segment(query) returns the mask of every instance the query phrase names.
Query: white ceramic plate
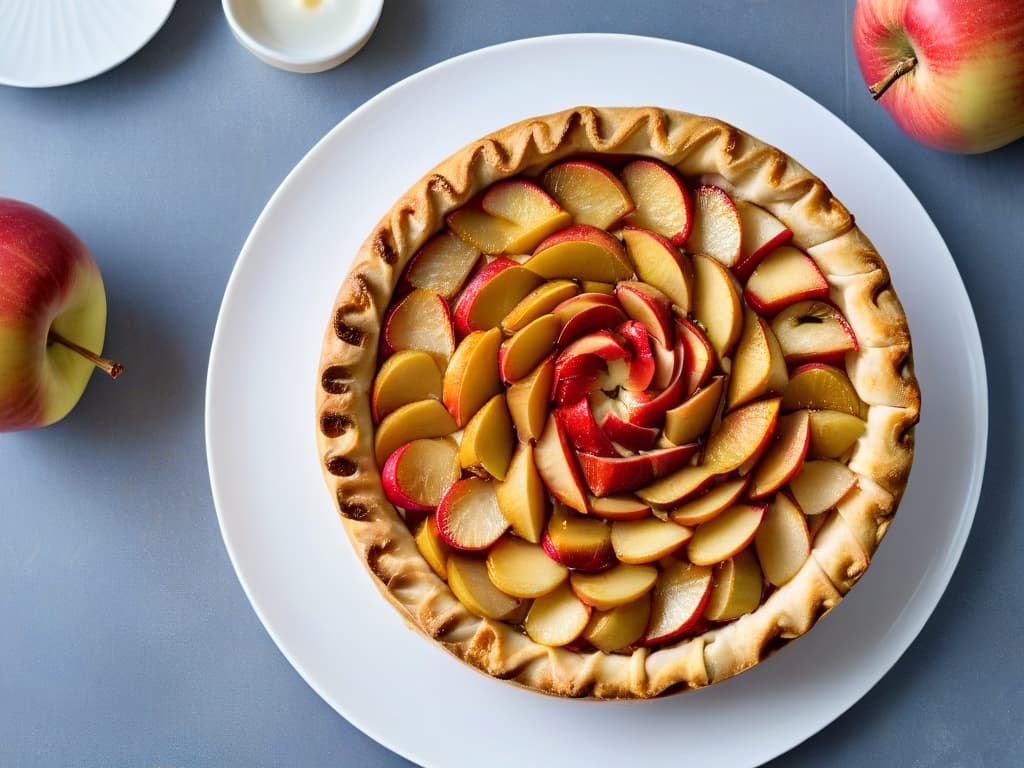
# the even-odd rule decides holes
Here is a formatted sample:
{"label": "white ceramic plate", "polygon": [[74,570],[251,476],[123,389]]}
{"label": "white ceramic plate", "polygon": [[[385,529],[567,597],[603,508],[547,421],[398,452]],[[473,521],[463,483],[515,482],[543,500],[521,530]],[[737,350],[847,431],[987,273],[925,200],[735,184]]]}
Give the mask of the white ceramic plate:
{"label": "white ceramic plate", "polygon": [[[228,285],[212,347],[207,396],[207,445],[212,487],[226,545],[245,591],[265,626],[294,667],[333,708],[383,745],[424,766],[477,766],[482,748],[491,767],[534,764],[542,740],[545,765],[657,764],[653,760],[712,761],[717,767],[758,765],[799,743],[841,714],[882,677],[915,638],[945,589],[967,537],[980,490],[986,448],[987,402],[984,362],[973,312],[951,256],[925,211],[892,169],[841,121],[792,87],[741,62],[692,46],[653,39],[611,35],[576,35],[520,41],[478,51],[435,66],[392,87],[353,113],[312,150],[279,188],[250,234]],[[706,690],[663,700],[617,703],[556,700],[481,676],[407,628],[354,557],[321,478],[314,438],[314,391],[320,346],[336,290],[363,238],[398,196],[434,164],[477,136],[517,120],[583,103],[606,105],[657,105],[719,116],[786,150],[823,178],[852,210],[887,260],[910,320],[925,401],[912,480],[895,524],[866,576],[839,607],[807,636],[747,673]],[[438,106],[438,93],[459,94]]]}
{"label": "white ceramic plate", "polygon": [[175,4],[175,0],[0,0],[0,84],[27,87],[49,87],[79,82],[100,74],[123,62],[144,46],[163,25]]}

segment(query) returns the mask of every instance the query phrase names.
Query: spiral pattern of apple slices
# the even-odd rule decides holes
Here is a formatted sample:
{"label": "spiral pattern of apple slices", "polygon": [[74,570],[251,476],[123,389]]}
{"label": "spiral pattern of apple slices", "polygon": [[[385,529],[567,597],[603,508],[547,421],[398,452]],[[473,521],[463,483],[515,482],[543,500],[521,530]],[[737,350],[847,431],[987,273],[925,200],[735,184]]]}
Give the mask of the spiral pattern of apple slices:
{"label": "spiral pattern of apple slices", "polygon": [[791,231],[769,212],[708,183],[690,184],[668,166],[650,159],[623,160],[616,165],[569,158],[534,179],[517,177],[497,182],[447,217],[447,227],[414,254],[385,318],[381,344],[383,363],[372,390],[376,453],[387,498],[402,510],[424,558],[472,613],[520,626],[536,643],[614,651],[660,645],[752,612],[770,590],[791,580],[811,554],[811,533],[858,482],[843,460],[864,431],[863,406],[845,371],[844,359],[859,343],[841,311],[829,302],[829,284],[811,256],[790,244]]}

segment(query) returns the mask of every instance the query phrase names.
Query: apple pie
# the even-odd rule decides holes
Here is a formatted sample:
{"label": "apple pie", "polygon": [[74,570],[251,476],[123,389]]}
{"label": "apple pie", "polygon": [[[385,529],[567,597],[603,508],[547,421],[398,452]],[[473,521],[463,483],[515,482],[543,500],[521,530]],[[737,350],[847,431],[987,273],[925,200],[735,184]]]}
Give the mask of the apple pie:
{"label": "apple pie", "polygon": [[384,596],[427,637],[479,671],[551,695],[602,698],[649,698],[706,686],[744,671],[813,627],[861,577],[894,515],[909,476],[920,404],[907,322],[881,257],[824,183],[780,151],[719,120],[662,109],[584,107],[526,120],[475,141],[434,168],[394,205],[366,239],[340,289],[325,333],[317,392],[318,445],[324,474],[351,543]]}

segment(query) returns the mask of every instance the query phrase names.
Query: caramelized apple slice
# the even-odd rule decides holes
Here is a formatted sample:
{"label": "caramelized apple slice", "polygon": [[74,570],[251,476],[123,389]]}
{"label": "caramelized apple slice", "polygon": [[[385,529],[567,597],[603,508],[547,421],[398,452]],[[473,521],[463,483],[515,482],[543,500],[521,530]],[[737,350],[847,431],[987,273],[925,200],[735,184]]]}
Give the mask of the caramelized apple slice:
{"label": "caramelized apple slice", "polygon": [[744,295],[749,304],[761,315],[772,315],[789,305],[806,299],[826,299],[829,294],[829,284],[815,262],[806,254],[796,248],[785,246],[773,250],[751,274],[744,290]]}
{"label": "caramelized apple slice", "polygon": [[704,611],[711,593],[712,581],[712,568],[675,560],[664,563],[652,593],[651,615],[642,643],[648,646],[664,643],[683,634],[697,623]]}
{"label": "caramelized apple slice", "polygon": [[698,565],[712,565],[728,559],[747,547],[754,538],[765,514],[765,507],[751,504],[737,504],[722,512],[708,522],[703,523],[697,527],[687,547],[687,554],[691,562]]}
{"label": "caramelized apple slice", "polygon": [[507,247],[507,252],[516,254],[527,253],[549,234],[569,225],[572,219],[570,214],[562,209],[550,196],[534,183],[521,179],[511,179],[491,185],[482,197],[481,207],[487,213],[513,223],[516,227],[515,235]]}
{"label": "caramelized apple slice", "polygon": [[561,423],[571,443],[578,451],[606,457],[620,457],[619,453],[610,439],[597,423],[591,410],[589,398],[582,398],[570,405],[560,406],[553,411],[554,415]]}
{"label": "caramelized apple slice", "polygon": [[540,541],[547,520],[549,503],[546,489],[536,467],[534,457],[534,446],[529,442],[519,444],[513,456],[504,481],[497,483],[495,490],[499,507],[515,533],[527,542],[536,543]]}
{"label": "caramelized apple slice", "polygon": [[796,365],[812,361],[841,365],[847,353],[859,349],[856,336],[839,310],[832,305],[822,301],[812,300],[798,302],[787,307],[778,313],[772,321],[771,326],[779,342],[788,364]]}
{"label": "caramelized apple slice", "polygon": [[520,600],[504,593],[494,586],[488,575],[486,566],[483,560],[461,553],[453,552],[448,560],[447,574],[449,587],[457,599],[471,612],[481,617],[501,620],[514,613],[522,604]]}
{"label": "caramelized apple slice", "polygon": [[651,598],[649,592],[633,602],[618,606],[606,611],[594,610],[587,626],[581,637],[599,650],[609,653],[626,648],[640,640],[648,624],[650,614]]}
{"label": "caramelized apple slice", "polygon": [[855,416],[835,410],[824,410],[809,412],[810,426],[810,436],[808,454],[809,458],[828,458],[837,459],[849,450],[866,431],[866,422]]}
{"label": "caramelized apple slice", "polygon": [[615,295],[620,305],[629,318],[640,323],[646,327],[651,337],[665,347],[672,347],[675,343],[673,318],[670,299],[658,289],[643,282],[625,280],[616,285]]}
{"label": "caramelized apple slice", "polygon": [[554,415],[549,415],[547,423],[535,447],[535,460],[538,471],[545,485],[552,496],[571,508],[583,513],[587,513],[587,495],[575,463],[574,454],[564,430]]}
{"label": "caramelized apple slice", "polygon": [[734,200],[740,218],[741,228],[741,246],[739,259],[732,269],[740,280],[746,280],[763,258],[774,249],[787,244],[792,238],[793,233],[779,220],[767,211],[754,204],[740,200]]}
{"label": "caramelized apple slice", "polygon": [[[579,289],[571,280],[552,280],[542,284],[529,293],[515,305],[501,321],[501,326],[504,332],[512,334],[520,330],[541,316],[551,313],[556,307],[577,294]],[[559,320],[559,327],[565,321]]]}
{"label": "caramelized apple slice", "polygon": [[715,470],[707,466],[700,465],[685,467],[637,491],[637,495],[648,504],[657,507],[667,507],[676,505],[696,494],[707,486],[716,474]]}
{"label": "caramelized apple slice", "polygon": [[675,245],[682,245],[690,233],[693,215],[693,206],[690,192],[676,172],[660,162],[649,159],[640,159],[631,162],[622,168],[620,175],[628,193],[635,204],[635,210],[624,219],[629,225],[653,231],[667,238]]}
{"label": "caramelized apple slice", "polygon": [[554,314],[546,314],[534,320],[503,342],[498,353],[499,372],[502,380],[508,383],[518,381],[535,369],[540,362],[554,351],[556,341],[562,329],[561,324]]}
{"label": "caramelized apple slice", "polygon": [[686,249],[692,253],[704,254],[712,257],[725,267],[731,267],[739,260],[741,251],[742,227],[739,214],[730,196],[722,188],[712,185],[701,185],[695,191],[693,227],[685,244]]}
{"label": "caramelized apple slice", "polygon": [[689,501],[673,510],[669,514],[670,519],[675,523],[684,526],[695,526],[712,519],[725,510],[736,504],[749,484],[749,478],[740,477],[725,481],[717,485],[702,495]]}
{"label": "caramelized apple slice", "polygon": [[520,266],[513,260],[502,257],[491,262],[473,277],[459,298],[454,311],[454,329],[462,336],[476,330],[486,330],[498,327],[507,314],[524,298],[543,282],[535,273]]}
{"label": "caramelized apple slice", "polygon": [[480,251],[460,238],[450,230],[446,229],[433,237],[413,256],[405,272],[405,279],[413,288],[424,289],[440,295],[446,299],[451,299],[460,289],[480,257]]}
{"label": "caramelized apple slice", "polygon": [[703,615],[707,619],[714,621],[728,621],[739,617],[754,610],[760,605],[763,589],[762,573],[757,561],[749,549],[745,549],[715,567],[713,585],[710,598]]}
{"label": "caramelized apple slice", "polygon": [[564,583],[553,591],[534,600],[524,625],[526,632],[533,641],[543,645],[558,647],[571,643],[579,637],[588,624],[591,613],[590,607],[577,598],[568,584]]}
{"label": "caramelized apple slice", "polygon": [[640,280],[664,293],[676,307],[677,311],[684,315],[690,311],[692,302],[693,270],[688,257],[676,249],[665,237],[647,230],[627,226],[621,233]]}
{"label": "caramelized apple slice", "polygon": [[696,440],[707,432],[722,399],[724,387],[724,377],[719,376],[712,379],[707,386],[699,390],[680,405],[666,412],[664,434],[672,443],[681,444]]}
{"label": "caramelized apple slice", "polygon": [[442,376],[432,355],[420,350],[403,350],[388,358],[383,364],[375,377],[371,398],[371,407],[374,423],[378,422],[398,407],[419,400],[433,398],[440,399],[442,395]]}
{"label": "caramelized apple slice", "polygon": [[650,591],[658,576],[658,569],[651,565],[632,565],[621,563],[599,573],[573,573],[570,579],[572,589],[582,601],[598,610],[606,610],[635,601]]}
{"label": "caramelized apple slice", "polygon": [[656,364],[652,349],[652,343],[660,347],[657,342],[652,340],[646,327],[640,322],[630,320],[616,327],[615,332],[622,336],[627,342],[632,352],[627,377],[622,386],[628,390],[636,392],[643,391],[650,387],[655,374]]}
{"label": "caramelized apple slice", "polygon": [[530,543],[513,536],[507,535],[500,539],[491,547],[486,560],[488,574],[493,584],[507,594],[521,598],[535,598],[551,592],[566,580],[569,574],[568,569],[552,560],[538,544]]}
{"label": "caramelized apple slice", "polygon": [[527,376],[511,384],[506,391],[507,404],[520,442],[538,439],[547,420],[549,396],[552,390],[554,378],[554,355],[543,361]]}
{"label": "caramelized apple slice", "polygon": [[457,549],[479,551],[491,546],[510,526],[503,514],[497,500],[494,482],[472,477],[454,482],[443,495],[437,508],[436,519],[439,534],[446,543]]}
{"label": "caramelized apple slice", "polygon": [[590,396],[595,416],[601,428],[613,442],[633,451],[646,451],[654,448],[659,436],[659,429],[655,427],[645,427],[635,424],[622,417],[625,410],[619,402],[611,400],[602,392],[594,392]]}
{"label": "caramelized apple slice", "polygon": [[585,160],[569,160],[551,167],[542,176],[541,185],[561,206],[571,214],[576,223],[590,225],[607,230],[634,209],[634,204],[625,188],[615,175],[601,165]]}
{"label": "caramelized apple slice", "polygon": [[471,417],[492,397],[502,390],[498,369],[498,351],[502,338],[500,329],[493,328],[487,331],[473,331],[462,340],[444,374],[442,387],[444,404],[460,427],[466,425]]}
{"label": "caramelized apple slice", "polygon": [[784,494],[779,493],[769,506],[764,519],[755,537],[754,543],[764,575],[768,582],[776,586],[781,586],[790,580],[800,569],[810,554],[810,539],[806,519],[797,506]]}
{"label": "caramelized apple slice", "polygon": [[743,315],[739,294],[728,272],[722,264],[712,257],[699,253],[694,255],[693,261],[695,278],[694,289],[693,315],[705,329],[707,338],[719,360],[729,356],[741,333],[743,325]]}
{"label": "caramelized apple slice", "polygon": [[700,387],[704,385],[714,370],[715,360],[715,355],[710,343],[704,333],[689,321],[684,319],[677,319],[677,333],[684,363],[684,396],[691,397]]}
{"label": "caramelized apple slice", "polygon": [[436,293],[418,289],[411,292],[391,308],[384,322],[383,341],[383,354],[388,355],[404,350],[421,350],[431,354],[440,368],[445,368],[454,349],[454,339],[451,319],[446,301]]}
{"label": "caramelized apple slice", "polygon": [[747,308],[745,315],[744,328],[738,344],[729,381],[728,405],[730,409],[737,407],[769,393],[782,394],[788,382],[788,372],[782,351],[766,321]]}
{"label": "caramelized apple slice", "polygon": [[689,528],[653,517],[649,517],[639,520],[618,520],[613,522],[611,537],[612,545],[619,560],[624,563],[637,564],[653,563],[675,552],[692,537],[693,531]]}
{"label": "caramelized apple slice", "polygon": [[631,494],[625,493],[600,497],[590,496],[589,501],[590,511],[593,516],[609,520],[633,520],[645,518],[651,514],[650,507],[638,498]]}
{"label": "caramelized apple slice", "polygon": [[614,237],[603,230],[583,224],[577,224],[551,235],[538,245],[531,258],[524,262],[524,267],[547,279],[560,278],[609,282],[613,283],[631,278],[633,268],[621,243]]}
{"label": "caramelized apple slice", "polygon": [[510,463],[516,441],[504,393],[498,393],[475,413],[466,426],[459,446],[458,463],[464,468],[477,472],[482,471],[499,480],[504,480]]}
{"label": "caramelized apple slice", "polygon": [[648,484],[654,479],[673,472],[685,465],[696,451],[698,444],[693,443],[622,457],[609,457],[579,452],[577,456],[586,484],[594,495],[601,496],[635,489]]}
{"label": "caramelized apple slice", "polygon": [[805,461],[798,474],[790,480],[789,487],[796,502],[805,515],[812,516],[818,515],[832,508],[857,486],[857,476],[845,464],[829,459]]}
{"label": "caramelized apple slice", "polygon": [[458,456],[459,445],[451,438],[417,439],[403,445],[389,456],[382,470],[382,482],[386,496],[391,503],[408,510],[421,511],[433,511],[437,506],[443,494],[460,476]]}
{"label": "caramelized apple slice", "polygon": [[417,530],[414,538],[418,549],[424,559],[439,578],[447,580],[447,564],[452,549],[441,539],[437,529],[435,517],[431,515],[424,519]]}
{"label": "caramelized apple slice", "polygon": [[[604,329],[615,328],[627,319],[614,297],[601,294],[588,293],[577,296],[578,301],[566,302],[556,308],[554,314],[562,320],[563,327],[557,341],[558,345],[564,347],[581,338]],[[607,301],[597,301],[591,297],[600,296]]]}
{"label": "caramelized apple slice", "polygon": [[794,370],[784,393],[782,401],[782,409],[788,412],[803,409],[839,411],[856,417],[860,416],[862,405],[861,400],[845,372],[838,368],[821,363],[809,363]]}
{"label": "caramelized apple slice", "polygon": [[438,400],[426,399],[403,405],[384,418],[378,426],[375,435],[375,455],[378,465],[382,467],[389,456],[403,444],[422,438],[443,437],[456,431],[458,427],[450,414]]}
{"label": "caramelized apple slice", "polygon": [[803,465],[809,444],[810,422],[806,411],[799,411],[779,419],[775,439],[759,462],[754,472],[747,497],[754,500],[768,496],[791,480]]}
{"label": "caramelized apple slice", "polygon": [[751,459],[759,454],[767,445],[775,429],[780,405],[780,398],[772,398],[755,402],[732,411],[723,420],[718,430],[712,434],[708,441],[703,458],[703,464],[718,474],[724,474],[738,469]]}
{"label": "caramelized apple slice", "polygon": [[541,542],[545,552],[555,561],[569,568],[584,571],[597,571],[608,567],[616,561],[611,542],[611,527],[601,520],[575,515],[564,509],[556,506],[550,518]]}

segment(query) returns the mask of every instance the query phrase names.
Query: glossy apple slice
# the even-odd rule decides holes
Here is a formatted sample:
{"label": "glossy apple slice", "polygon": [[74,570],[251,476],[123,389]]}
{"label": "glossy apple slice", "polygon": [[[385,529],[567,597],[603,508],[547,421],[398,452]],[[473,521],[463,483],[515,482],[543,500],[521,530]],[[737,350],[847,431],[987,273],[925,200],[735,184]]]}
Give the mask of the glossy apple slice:
{"label": "glossy apple slice", "polygon": [[732,198],[722,188],[706,184],[697,187],[694,193],[694,208],[693,227],[685,243],[686,251],[711,256],[723,266],[730,267],[737,263],[741,255],[742,225],[740,217]]}
{"label": "glossy apple slice", "polygon": [[499,393],[486,402],[471,418],[466,426],[459,445],[458,460],[461,467],[477,473],[484,472],[498,480],[504,480],[511,460],[516,440],[504,393]]}
{"label": "glossy apple slice", "polygon": [[[556,307],[577,294],[579,290],[574,282],[567,280],[553,280],[544,283],[533,290],[517,303],[501,321],[502,330],[508,334],[512,334],[520,330],[541,316],[551,313]],[[560,327],[564,322],[560,319],[559,323]]]}
{"label": "glossy apple slice", "polygon": [[758,463],[752,477],[747,497],[752,500],[760,499],[770,495],[790,481],[803,465],[809,444],[810,422],[806,411],[799,411],[779,418],[774,440]]}
{"label": "glossy apple slice", "polygon": [[666,438],[675,444],[682,444],[696,440],[707,432],[722,400],[724,387],[724,377],[719,376],[711,379],[707,386],[697,391],[680,405],[666,412],[664,431]]}
{"label": "glossy apple slice", "polygon": [[650,565],[634,565],[620,563],[599,573],[588,573],[574,572],[570,578],[571,587],[577,596],[584,602],[598,610],[606,610],[635,601],[650,591],[658,576],[657,568]]}
{"label": "glossy apple slice", "polygon": [[802,300],[825,299],[829,296],[829,284],[817,265],[807,254],[793,247],[783,246],[770,252],[750,275],[744,290],[744,296],[749,304],[761,315],[773,315],[785,307]]}
{"label": "glossy apple slice", "polygon": [[602,431],[595,419],[588,398],[584,397],[569,405],[560,406],[553,411],[556,418],[560,421],[571,444],[579,451],[586,453],[610,457],[619,457],[620,454],[604,431]]}
{"label": "glossy apple slice", "polygon": [[566,582],[551,592],[538,598],[533,602],[523,627],[531,639],[539,644],[556,647],[564,646],[574,641],[582,634],[590,619],[591,609],[577,597]]}
{"label": "glossy apple slice", "polygon": [[492,328],[486,331],[473,331],[462,339],[444,374],[442,388],[444,404],[460,427],[466,425],[471,417],[492,397],[502,391],[498,368],[498,351],[502,337],[500,329]]}
{"label": "glossy apple slice", "polygon": [[454,433],[458,427],[451,415],[439,401],[432,399],[426,399],[403,405],[385,417],[378,426],[375,433],[375,455],[378,465],[383,467],[388,457],[403,444],[422,438],[442,437]]}
{"label": "glossy apple slice", "polygon": [[[563,317],[563,327],[557,341],[558,345],[564,347],[581,338],[597,331],[614,328],[627,320],[626,316],[612,296],[607,296],[611,301],[607,303],[581,302],[577,304],[578,310],[571,314],[566,311],[559,312],[560,307],[555,310],[556,316]],[[586,294],[591,297],[596,294]],[[581,294],[579,298],[585,296]]]}
{"label": "glossy apple slice", "polygon": [[384,322],[382,353],[387,356],[403,350],[421,350],[430,354],[441,369],[445,367],[454,350],[454,337],[447,302],[439,295],[429,291],[416,289],[412,291],[391,308]]}
{"label": "glossy apple slice", "polygon": [[547,492],[536,466],[534,456],[534,446],[527,441],[518,445],[513,455],[504,481],[497,483],[495,490],[498,503],[503,515],[509,522],[513,531],[527,542],[536,543],[540,541],[548,518],[549,502]]}
{"label": "glossy apple slice", "polygon": [[763,580],[761,570],[756,559],[748,548],[719,564],[714,569],[713,587],[703,617],[712,621],[727,621],[735,619],[756,609],[760,604],[763,591]]}
{"label": "glossy apple slice", "polygon": [[603,230],[583,224],[577,224],[555,233],[539,244],[530,259],[523,263],[525,267],[545,279],[563,278],[567,279],[590,280],[613,283],[631,278],[634,270],[620,241]]}
{"label": "glossy apple slice", "polygon": [[682,635],[697,623],[704,611],[711,593],[713,572],[711,568],[671,559],[663,566],[652,593],[652,601],[649,623],[641,643],[650,646],[666,642]]}
{"label": "glossy apple slice", "polygon": [[743,323],[743,313],[739,294],[726,268],[715,259],[707,255],[699,253],[693,257],[695,279],[694,288],[693,314],[705,330],[706,336],[719,360],[729,356],[742,331]]}
{"label": "glossy apple slice", "polygon": [[504,593],[494,586],[488,575],[484,560],[463,553],[453,552],[448,560],[447,574],[449,587],[457,599],[471,612],[481,617],[501,620],[514,613],[523,604],[520,600]]}
{"label": "glossy apple slice", "polygon": [[442,376],[432,355],[420,350],[404,350],[389,357],[382,365],[375,378],[371,398],[371,408],[374,422],[378,423],[387,415],[399,407],[415,401],[433,398],[440,399],[442,395]]}
{"label": "glossy apple slice", "polygon": [[589,500],[590,511],[593,516],[609,520],[633,520],[645,518],[651,514],[650,506],[632,494],[625,493],[599,497],[591,496]]}
{"label": "glossy apple slice", "polygon": [[740,280],[746,280],[763,258],[774,249],[790,242],[793,234],[783,223],[770,213],[757,205],[741,200],[733,200],[740,218],[742,238],[739,259],[733,267],[734,272]]}
{"label": "glossy apple slice", "polygon": [[611,542],[611,527],[602,520],[575,515],[563,508],[556,506],[551,515],[541,541],[544,551],[555,561],[569,568],[585,571],[597,571],[608,567],[616,561]]}
{"label": "glossy apple slice", "polygon": [[784,494],[778,494],[768,507],[765,517],[755,537],[754,544],[764,575],[768,582],[776,586],[781,586],[790,580],[800,569],[810,555],[811,543],[806,520],[800,509]]}
{"label": "glossy apple slice", "polygon": [[451,299],[460,289],[480,257],[480,250],[463,240],[450,230],[446,229],[428,240],[411,259],[404,275],[404,279],[412,288],[423,289],[440,295],[446,299]]}
{"label": "glossy apple slice", "polygon": [[510,259],[502,257],[491,262],[473,277],[457,301],[454,312],[454,324],[456,332],[462,337],[474,330],[486,330],[498,327],[501,322],[518,303],[543,282],[540,277]]}
{"label": "glossy apple slice", "polygon": [[692,538],[693,532],[690,528],[682,526],[670,521],[664,521],[654,517],[648,517],[640,520],[618,520],[613,522],[611,535],[612,545],[617,557],[622,563],[637,564],[653,563],[675,552]]}
{"label": "glossy apple slice", "polygon": [[609,653],[629,647],[640,640],[648,624],[650,614],[651,598],[649,592],[633,602],[618,606],[606,611],[594,610],[588,624],[581,637],[599,650]]}
{"label": "glossy apple slice", "polygon": [[574,458],[574,451],[563,428],[556,417],[552,414],[548,418],[546,426],[536,444],[534,454],[537,469],[550,494],[556,499],[573,509],[583,513],[587,513],[587,495]]}
{"label": "glossy apple slice", "polygon": [[[617,401],[610,401],[603,393],[597,392],[591,395],[592,406],[595,410],[595,416],[601,428],[612,441],[630,450],[637,451],[646,451],[654,448],[659,436],[659,429],[655,427],[643,427],[632,423],[624,418],[617,409],[622,407]],[[593,405],[594,401],[600,401],[604,403],[603,408]]]}
{"label": "glossy apple slice", "polygon": [[678,367],[685,366],[685,347],[677,330],[676,337],[676,343],[674,347],[666,347],[652,339],[650,347],[654,363],[654,372],[651,380],[650,387],[657,391],[663,390],[671,381]]}
{"label": "glossy apple slice", "polygon": [[620,175],[628,193],[635,204],[635,210],[625,218],[627,224],[657,233],[667,238],[675,245],[684,243],[690,233],[693,216],[693,204],[689,190],[675,171],[662,163],[651,159],[639,159],[629,163],[621,169]]}
{"label": "glossy apple slice", "polygon": [[601,165],[585,160],[569,160],[551,167],[542,176],[541,185],[561,207],[570,213],[576,223],[589,225],[606,230],[632,211],[635,206],[624,186],[613,173]]}
{"label": "glossy apple slice", "polygon": [[[563,301],[554,308],[553,313],[565,324],[574,316],[595,306],[608,306],[618,308],[618,303],[611,291],[604,293],[589,291],[585,291]],[[624,315],[618,322],[626,320]]]}
{"label": "glossy apple slice", "polygon": [[698,526],[687,546],[687,556],[692,563],[699,565],[713,565],[732,557],[748,546],[752,542],[767,510],[764,506],[748,504],[737,504],[720,513],[712,519]]}
{"label": "glossy apple slice", "polygon": [[840,365],[847,353],[856,351],[858,347],[856,336],[839,310],[831,304],[818,300],[798,302],[787,307],[778,313],[772,321],[771,326],[779,342],[788,364],[795,365],[815,361]]}
{"label": "glossy apple slice", "polygon": [[556,316],[552,314],[546,314],[537,318],[503,341],[498,352],[499,373],[502,380],[507,383],[518,381],[535,369],[538,364],[553,352],[562,327]]}
{"label": "glossy apple slice", "polygon": [[652,342],[645,324],[631,320],[621,324],[615,328],[615,332],[625,339],[631,349],[631,357],[627,376],[623,386],[630,391],[644,391],[651,385],[655,372],[655,361],[652,350]]}
{"label": "glossy apple slice", "polygon": [[634,424],[644,427],[656,427],[663,424],[668,411],[678,406],[684,399],[684,382],[682,366],[677,366],[677,370],[673,378],[665,389],[658,393],[644,392],[637,393],[626,390],[619,393],[619,400],[626,412],[627,419]]}
{"label": "glossy apple slice", "polygon": [[640,280],[657,289],[668,297],[678,312],[684,315],[690,311],[692,303],[693,270],[689,258],[678,250],[663,236],[648,230],[627,226],[621,233]]}
{"label": "glossy apple slice", "polygon": [[712,434],[707,443],[703,458],[703,464],[718,474],[724,474],[740,468],[746,462],[760,453],[767,446],[776,426],[780,403],[779,397],[754,402],[733,411],[724,418],[718,430]]}
{"label": "glossy apple slice", "polygon": [[622,309],[630,319],[638,322],[646,327],[651,337],[665,347],[671,347],[675,344],[674,325],[670,299],[658,289],[642,282],[625,280],[616,285],[615,295]]}
{"label": "glossy apple slice", "polygon": [[493,584],[504,593],[520,598],[535,598],[549,593],[566,581],[569,575],[568,569],[552,560],[538,544],[530,543],[511,535],[505,535],[491,547],[486,560],[487,572]]}
{"label": "glossy apple slice", "polygon": [[505,252],[517,254],[528,253],[547,236],[569,225],[572,220],[571,215],[562,209],[550,196],[534,183],[521,179],[511,179],[491,185],[484,194],[481,201],[481,207],[487,213],[513,223],[517,227],[514,235]]}
{"label": "glossy apple slice", "polygon": [[679,504],[700,492],[709,485],[716,473],[712,468],[701,465],[685,467],[637,491],[636,495],[650,505],[660,508],[669,507]]}
{"label": "glossy apple slice", "polygon": [[837,459],[848,451],[866,431],[866,422],[856,416],[836,410],[809,411],[810,435],[808,454],[809,458],[826,458]]}
{"label": "glossy apple slice", "polygon": [[549,398],[552,391],[554,378],[554,355],[543,361],[528,375],[510,385],[506,391],[506,400],[519,440],[523,442],[539,438],[547,419]]}
{"label": "glossy apple slice", "polygon": [[418,528],[414,538],[417,547],[424,559],[438,577],[447,581],[447,564],[452,549],[441,539],[437,529],[435,517],[431,515],[423,520]]}
{"label": "glossy apple slice", "polygon": [[509,522],[504,516],[498,503],[493,482],[473,477],[454,482],[443,495],[437,507],[436,518],[439,535],[448,545],[458,549],[477,551],[490,547],[509,528]]}
{"label": "glossy apple slice", "polygon": [[386,496],[391,503],[408,510],[421,511],[434,511],[448,487],[461,477],[458,458],[459,445],[451,438],[416,439],[401,446],[389,456],[382,470],[382,482]]}
{"label": "glossy apple slice", "polygon": [[681,351],[680,356],[684,362],[684,397],[690,397],[705,384],[713,372],[715,364],[715,353],[705,334],[689,320],[678,318],[676,329]]}
{"label": "glossy apple slice", "polygon": [[607,457],[578,452],[577,457],[585,482],[594,495],[601,496],[632,490],[648,484],[654,479],[673,472],[685,465],[696,451],[698,446],[694,444],[658,449],[646,453],[620,457]]}
{"label": "glossy apple slice", "polygon": [[741,477],[721,482],[703,494],[677,507],[669,513],[669,518],[676,524],[686,526],[695,526],[712,519],[739,501],[747,487],[750,478]]}
{"label": "glossy apple slice", "polygon": [[782,401],[782,409],[788,412],[803,409],[838,411],[856,417],[860,416],[862,404],[858,395],[846,373],[840,369],[823,363],[809,363],[794,370],[784,393]]}
{"label": "glossy apple slice", "polygon": [[812,516],[818,515],[832,508],[857,486],[857,476],[845,464],[829,459],[805,461],[798,473],[789,481],[789,487],[794,499],[805,515]]}
{"label": "glossy apple slice", "polygon": [[744,329],[737,346],[730,375],[727,402],[730,409],[743,405],[767,394],[782,394],[788,382],[788,372],[782,351],[767,322],[748,308],[745,312]]}

